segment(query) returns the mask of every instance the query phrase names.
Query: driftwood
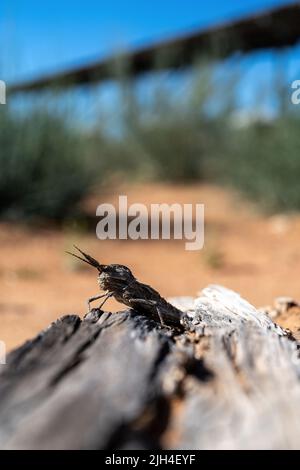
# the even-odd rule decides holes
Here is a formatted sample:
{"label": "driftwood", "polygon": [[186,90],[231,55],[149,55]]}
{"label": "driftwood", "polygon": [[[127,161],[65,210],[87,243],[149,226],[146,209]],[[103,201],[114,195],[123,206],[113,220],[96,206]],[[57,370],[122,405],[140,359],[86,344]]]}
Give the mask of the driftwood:
{"label": "driftwood", "polygon": [[105,313],[95,309],[82,320],[76,315],[62,317],[35,338],[10,354],[5,365],[1,365],[0,384],[0,447],[6,449],[208,449],[300,448],[300,366],[298,344],[289,333],[278,326],[264,313],[259,311],[233,292],[218,286],[209,286],[196,299],[186,298],[172,300],[180,308],[186,312],[185,329],[183,333],[164,328],[156,322],[130,309],[119,313]]}

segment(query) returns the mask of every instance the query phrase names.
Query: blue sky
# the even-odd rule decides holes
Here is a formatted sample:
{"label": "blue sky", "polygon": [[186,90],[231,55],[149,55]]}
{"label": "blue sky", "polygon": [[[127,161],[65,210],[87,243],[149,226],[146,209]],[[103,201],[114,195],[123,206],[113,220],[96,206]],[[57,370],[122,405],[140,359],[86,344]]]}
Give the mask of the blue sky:
{"label": "blue sky", "polygon": [[192,28],[209,25],[263,9],[275,5],[290,3],[283,0],[156,0],[149,1],[127,0],[104,1],[100,0],[53,0],[48,2],[39,0],[2,0],[0,7],[0,77],[9,81],[17,81],[21,79],[38,75],[88,61],[121,48],[136,46],[178,33],[183,33]]}

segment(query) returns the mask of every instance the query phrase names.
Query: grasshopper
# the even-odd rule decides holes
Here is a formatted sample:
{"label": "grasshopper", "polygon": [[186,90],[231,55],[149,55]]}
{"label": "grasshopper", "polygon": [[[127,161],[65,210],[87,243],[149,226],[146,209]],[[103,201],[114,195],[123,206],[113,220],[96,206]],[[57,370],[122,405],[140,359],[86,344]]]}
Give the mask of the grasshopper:
{"label": "grasshopper", "polygon": [[66,252],[98,270],[98,282],[100,289],[105,293],[88,298],[88,309],[91,310],[91,303],[100,299],[104,299],[99,306],[100,310],[110,297],[114,297],[117,301],[129,307],[133,308],[137,311],[144,314],[149,315],[154,319],[159,320],[162,326],[166,327],[170,326],[180,328],[183,313],[164,299],[157,291],[148,285],[139,282],[128,267],[118,264],[111,264],[107,265],[101,264],[95,259],[74,245],[74,248],[78,251],[80,255],[70,252]]}

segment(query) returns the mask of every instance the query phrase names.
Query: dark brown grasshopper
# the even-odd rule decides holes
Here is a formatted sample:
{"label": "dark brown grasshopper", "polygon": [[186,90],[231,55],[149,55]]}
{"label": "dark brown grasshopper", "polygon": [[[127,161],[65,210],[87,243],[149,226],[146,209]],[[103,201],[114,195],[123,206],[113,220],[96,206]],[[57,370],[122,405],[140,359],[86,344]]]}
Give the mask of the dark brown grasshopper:
{"label": "dark brown grasshopper", "polygon": [[88,299],[88,304],[89,312],[91,303],[102,298],[104,299],[98,308],[101,309],[104,304],[110,297],[114,297],[117,301],[142,313],[150,315],[154,319],[158,319],[163,326],[171,326],[181,328],[181,321],[183,313],[160,296],[158,292],[148,285],[140,283],[134,276],[128,267],[117,264],[103,265],[89,255],[85,253],[77,247],[74,246],[83,257],[70,252],[66,252],[97,269],[99,273],[98,278],[98,282],[101,290],[106,292]]}

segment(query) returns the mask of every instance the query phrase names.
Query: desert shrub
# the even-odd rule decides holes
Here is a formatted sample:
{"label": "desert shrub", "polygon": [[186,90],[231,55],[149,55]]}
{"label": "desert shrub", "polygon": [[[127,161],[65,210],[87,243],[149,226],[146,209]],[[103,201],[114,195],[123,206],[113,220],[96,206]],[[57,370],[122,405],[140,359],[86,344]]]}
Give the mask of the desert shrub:
{"label": "desert shrub", "polygon": [[140,127],[136,136],[142,153],[152,166],[152,173],[156,179],[178,182],[178,181],[185,182],[205,179],[205,174],[203,166],[204,159],[208,158],[212,150],[212,137],[214,133],[213,125],[197,122],[192,123],[180,119],[168,121],[159,121]]}
{"label": "desert shrub", "polygon": [[[55,107],[33,108],[25,114],[14,113],[4,106],[0,109],[0,217],[45,217],[59,219],[75,214],[80,202],[97,182],[99,188],[107,182],[121,180],[114,175],[132,180],[137,178],[181,182],[200,181],[207,180],[233,186],[268,210],[300,210],[300,192],[298,186],[300,171],[300,116],[287,110],[270,121],[255,120],[238,124],[233,118],[235,80],[229,80],[228,89],[223,83],[221,97],[218,87],[213,86],[214,80],[212,70],[203,66],[198,75],[197,68],[192,80],[180,86],[172,74],[167,87],[163,80],[148,95],[143,88],[142,99],[132,80],[120,78],[119,87],[119,102],[112,102],[112,114],[116,120],[103,117],[89,126],[79,118],[75,124],[67,113],[55,111]],[[217,102],[219,111],[214,110]]]}
{"label": "desert shrub", "polygon": [[256,123],[241,129],[228,129],[227,138],[224,142],[223,148],[215,154],[216,158],[213,163],[214,177],[218,180],[231,185],[238,189],[247,196],[256,201],[265,209],[275,211],[300,210],[300,191],[299,187],[300,167],[300,119],[295,115],[286,115],[268,123]]}
{"label": "desert shrub", "polygon": [[161,180],[186,182],[205,178],[205,161],[214,150],[222,130],[220,116],[213,120],[206,111],[207,101],[211,94],[210,70],[203,69],[208,73],[202,72],[199,78],[196,69],[192,79],[185,84],[178,93],[174,76],[158,79],[158,84],[154,86],[150,98],[147,102],[140,100],[133,85],[127,82],[123,90],[122,99],[123,105],[123,153],[127,161],[134,162],[136,168],[153,178]]}
{"label": "desert shrub", "polygon": [[70,126],[65,116],[57,114],[51,114],[45,111],[33,111],[22,117],[6,110],[0,113],[0,214],[5,217],[39,217],[62,218],[76,211],[78,203],[90,188],[93,180],[93,168],[85,151],[80,133]]}

